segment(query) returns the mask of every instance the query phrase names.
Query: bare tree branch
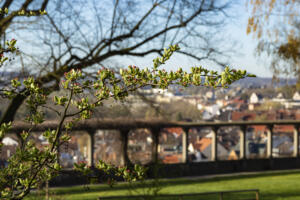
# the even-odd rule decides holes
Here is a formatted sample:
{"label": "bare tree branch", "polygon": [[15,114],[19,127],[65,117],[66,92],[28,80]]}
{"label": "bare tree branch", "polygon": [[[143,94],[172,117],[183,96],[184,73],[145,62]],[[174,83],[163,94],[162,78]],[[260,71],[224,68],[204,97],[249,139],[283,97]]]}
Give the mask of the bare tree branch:
{"label": "bare tree branch", "polygon": [[[160,54],[166,44],[179,43],[184,48],[178,53],[197,60],[210,60],[221,65],[225,64],[216,56],[220,55],[224,56],[223,52],[218,50],[213,40],[215,35],[228,16],[226,16],[226,10],[229,6],[230,1],[212,0],[168,0],[142,1],[135,0],[119,1],[108,1],[100,5],[97,1],[79,0],[72,2],[55,0],[51,1],[45,0],[40,5],[41,11],[47,7],[48,17],[41,18],[34,23],[29,24],[26,34],[32,36],[31,42],[36,49],[33,53],[23,54],[24,66],[33,66],[31,72],[36,76],[36,80],[42,85],[52,84],[53,80],[57,84],[64,73],[72,69],[85,69],[100,65],[118,56],[142,57],[154,53]],[[6,112],[14,113],[23,101],[23,97],[16,97],[14,104],[9,106]],[[0,25],[8,25],[4,28],[0,29],[0,33],[10,31],[9,27],[13,18],[7,18],[4,22],[0,16]],[[26,0],[21,9],[26,9],[35,0]],[[18,34],[18,27],[25,27],[17,22],[13,30]],[[3,3],[9,4],[17,0],[7,0]],[[60,3],[60,9],[55,8]],[[81,9],[84,5],[88,9]],[[6,119],[13,119],[13,115]]]}

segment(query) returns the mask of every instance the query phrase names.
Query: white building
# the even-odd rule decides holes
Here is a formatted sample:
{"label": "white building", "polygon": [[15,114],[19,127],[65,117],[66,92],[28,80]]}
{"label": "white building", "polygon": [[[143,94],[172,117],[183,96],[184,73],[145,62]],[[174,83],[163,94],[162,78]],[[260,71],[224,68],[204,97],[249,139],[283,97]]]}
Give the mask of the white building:
{"label": "white building", "polygon": [[295,92],[292,99],[295,101],[300,101],[300,96],[299,92]]}
{"label": "white building", "polygon": [[255,104],[262,103],[263,99],[261,95],[257,95],[256,93],[252,93],[250,97],[250,101],[249,99],[250,104]]}
{"label": "white building", "polygon": [[281,92],[279,93],[278,94],[275,98],[272,99],[272,101],[282,103],[284,103],[288,101]]}
{"label": "white building", "polygon": [[220,106],[216,104],[212,105],[204,107],[203,118],[203,120],[209,120],[216,116],[219,116],[221,114],[220,110]]}

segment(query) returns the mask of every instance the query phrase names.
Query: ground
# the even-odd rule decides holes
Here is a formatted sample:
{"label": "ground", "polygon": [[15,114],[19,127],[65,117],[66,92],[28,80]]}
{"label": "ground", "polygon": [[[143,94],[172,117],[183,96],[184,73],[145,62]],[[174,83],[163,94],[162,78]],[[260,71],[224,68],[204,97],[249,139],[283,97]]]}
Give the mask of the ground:
{"label": "ground", "polygon": [[[160,193],[165,194],[190,193],[196,193],[214,191],[232,190],[255,189],[260,189],[260,199],[267,200],[300,200],[300,170],[290,170],[288,171],[282,171],[258,173],[250,173],[234,175],[209,176],[207,177],[194,177],[163,180],[160,180],[161,188]],[[120,183],[112,188],[105,184],[97,185],[91,185],[88,191],[81,186],[58,188],[52,188],[50,191],[52,195],[49,199],[54,200],[94,200],[100,197],[118,195],[128,195],[130,191],[134,194],[141,194],[148,193],[144,190],[135,186],[133,190],[126,184]],[[193,199],[219,199],[215,196],[209,196],[205,197],[191,198]],[[34,200],[41,199],[45,195],[37,196],[36,194],[27,199]],[[231,199],[231,197],[227,196],[223,199]],[[192,199],[190,198],[183,198],[186,199]]]}

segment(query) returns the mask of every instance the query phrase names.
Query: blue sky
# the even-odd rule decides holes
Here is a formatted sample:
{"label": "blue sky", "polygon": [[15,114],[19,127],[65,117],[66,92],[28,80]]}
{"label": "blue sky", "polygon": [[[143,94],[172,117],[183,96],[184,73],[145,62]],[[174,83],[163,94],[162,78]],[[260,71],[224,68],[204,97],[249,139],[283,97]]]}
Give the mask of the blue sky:
{"label": "blue sky", "polygon": [[[257,44],[257,40],[253,39],[253,35],[247,35],[246,30],[248,19],[250,14],[246,7],[245,2],[249,0],[239,0],[237,1],[232,1],[237,4],[232,7],[229,14],[234,16],[226,27],[224,27],[224,40],[228,41],[228,44],[235,43],[234,51],[235,51],[231,58],[229,58],[228,63],[231,68],[244,69],[251,73],[255,74],[261,77],[272,77],[272,73],[269,69],[268,57],[258,57],[254,55],[255,48]],[[214,63],[210,62],[200,62],[182,55],[177,55],[172,57],[170,61],[162,68],[169,70],[175,70],[181,67],[185,70],[189,70],[193,66],[198,66],[200,65],[206,68],[214,70],[220,70],[220,67]],[[140,67],[152,67],[152,59],[158,56],[153,54],[142,58],[137,58],[119,57],[116,62],[121,66],[136,65]],[[26,45],[22,45],[22,43],[18,43],[21,49],[27,49]],[[34,51],[33,46],[31,50]]]}
{"label": "blue sky", "polygon": [[[269,60],[266,56],[260,57],[254,55],[257,41],[252,35],[247,35],[246,31],[248,19],[250,12],[246,7],[245,2],[246,0],[240,0],[231,10],[234,17],[227,27],[226,26],[224,35],[229,36],[224,38],[230,43],[236,42],[235,48],[235,52],[229,60],[229,67],[239,69],[244,69],[250,72],[255,74],[260,77],[272,77],[272,73],[269,69]],[[164,67],[168,70],[175,70],[181,66],[184,70],[189,70],[190,66],[201,65],[207,68],[216,70],[221,69],[216,64],[209,62],[199,62],[181,55],[177,55],[172,58]],[[134,64],[140,67],[150,67],[152,63],[152,60],[155,55],[151,55],[144,58],[130,58],[122,59],[121,63],[124,65]]]}
{"label": "blue sky", "polygon": [[231,65],[236,68],[241,68],[262,77],[272,77],[272,73],[269,68],[269,63],[270,59],[266,55],[259,57],[255,55],[255,49],[258,42],[251,34],[247,36],[246,31],[249,15],[250,17],[250,11],[246,7],[244,2],[248,0],[243,0],[241,4],[235,9],[239,12],[236,13],[237,17],[234,22],[230,25],[228,30],[229,34],[233,36],[233,38],[237,43],[237,53],[232,60]]}

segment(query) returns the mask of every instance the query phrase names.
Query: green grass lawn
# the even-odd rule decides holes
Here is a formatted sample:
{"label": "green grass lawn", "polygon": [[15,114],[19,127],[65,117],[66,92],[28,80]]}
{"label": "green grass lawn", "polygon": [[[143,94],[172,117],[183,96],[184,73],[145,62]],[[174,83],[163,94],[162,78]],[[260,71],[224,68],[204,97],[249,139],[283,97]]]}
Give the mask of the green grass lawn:
{"label": "green grass lawn", "polygon": [[[295,200],[300,199],[300,170],[295,170],[293,171],[284,171],[278,172],[258,173],[245,175],[208,178],[183,178],[164,180],[160,180],[161,189],[158,193],[165,194],[190,193],[195,193],[215,191],[232,190],[255,189],[260,189],[260,196],[262,200],[282,200],[280,199]],[[79,186],[59,188],[54,188],[50,189],[51,197],[52,200],[94,200],[101,196],[128,195],[129,191],[133,191],[134,194],[145,194],[145,190],[139,186],[135,185],[133,190],[129,190],[130,186],[128,184],[120,183],[111,188],[107,185],[90,185],[89,191],[85,190],[83,186]],[[33,193],[27,200],[43,199],[43,197]],[[212,196],[192,198],[193,199],[219,199]],[[230,199],[232,198],[227,196],[223,199]],[[191,199],[190,197],[185,199]]]}

